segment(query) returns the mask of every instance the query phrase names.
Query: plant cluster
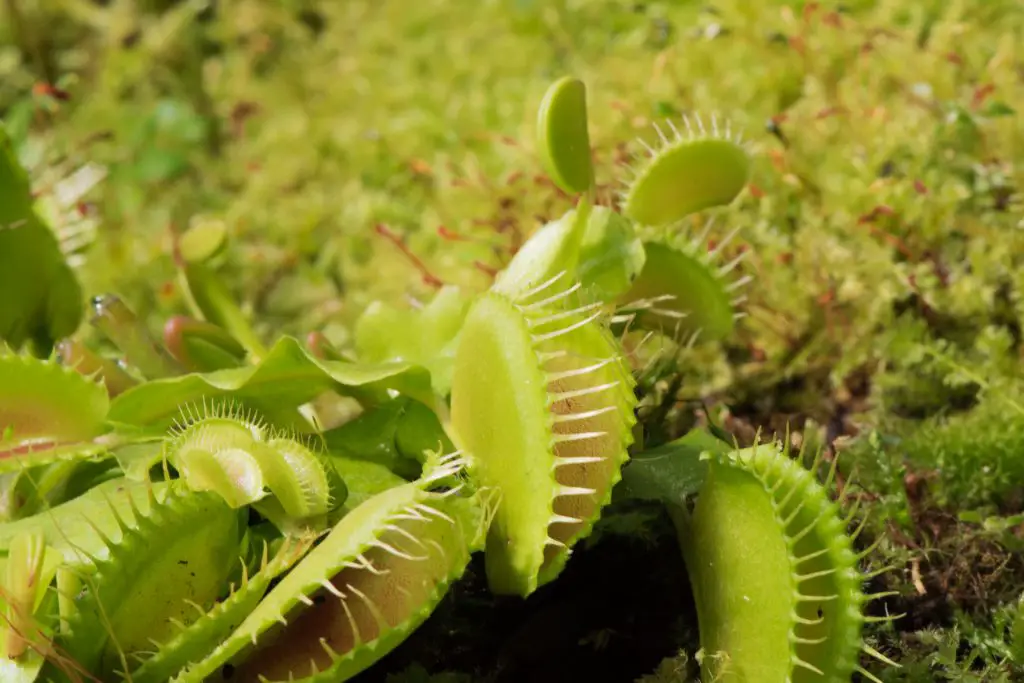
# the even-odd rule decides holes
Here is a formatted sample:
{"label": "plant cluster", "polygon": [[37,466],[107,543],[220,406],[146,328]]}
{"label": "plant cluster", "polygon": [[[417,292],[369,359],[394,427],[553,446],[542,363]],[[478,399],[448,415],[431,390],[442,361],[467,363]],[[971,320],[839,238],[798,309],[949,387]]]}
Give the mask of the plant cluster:
{"label": "plant cluster", "polygon": [[[661,474],[656,464],[689,450],[684,436],[710,432],[750,448],[765,429],[841,462],[830,480],[837,497],[868,518],[854,544],[866,574],[893,565],[862,590],[889,594],[865,606],[864,640],[902,666],[864,665],[883,681],[1016,681],[1024,661],[1021,433],[1021,330],[1024,314],[1021,171],[1024,13],[1016,0],[638,3],[617,0],[350,2],[10,0],[0,12],[0,113],[5,129],[0,204],[0,336],[51,361],[102,382],[107,398],[13,362],[0,383],[23,387],[1,412],[29,438],[0,432],[4,456],[32,466],[0,474],[0,514],[10,521],[49,513],[113,477],[178,483],[239,506],[247,580],[259,574],[251,599],[288,569],[262,574],[261,542],[326,532],[376,492],[424,477],[426,453],[464,452],[460,481],[498,491],[517,474],[466,448],[505,426],[470,400],[465,377],[479,370],[458,356],[466,323],[489,340],[513,329],[541,335],[596,315],[605,342],[578,330],[536,344],[537,374],[524,347],[508,362],[533,379],[594,366],[613,348],[623,361],[591,370],[596,386],[613,382],[618,365],[637,398],[629,438],[565,441],[576,413],[608,408],[605,394],[548,403],[527,392],[508,398],[527,406],[516,435],[550,446],[551,465],[608,447],[620,474],[581,462],[556,466],[554,485],[520,477],[537,491],[510,495],[533,512],[492,521],[521,541],[512,570],[487,539],[429,620],[397,652],[359,677],[392,683],[627,677],[610,664],[627,651],[632,679],[681,646],[648,680],[689,681],[699,661],[698,636],[675,537],[689,516],[664,513],[706,485],[700,536],[727,558],[711,519],[726,473],[704,480],[711,461]],[[678,220],[659,221],[717,195],[711,189],[667,199],[645,146],[665,155],[676,135],[664,118],[688,135],[682,112],[726,110],[752,153],[746,187]],[[531,135],[544,81],[569,70],[593,87],[585,129],[558,118],[545,135]],[[667,184],[710,180],[727,165],[729,145],[718,147],[716,167],[671,154]],[[716,585],[690,568],[697,611],[725,614]],[[488,580],[511,586],[538,586],[525,602],[488,596]],[[756,459],[728,458],[760,481],[790,486]],[[713,617],[702,617],[705,644],[734,647]],[[661,591],[656,616],[637,623],[629,607]],[[593,508],[557,491],[582,480],[595,490]],[[586,346],[585,361],[545,359],[563,343]],[[618,429],[610,411],[580,420],[593,432]],[[583,375],[554,379],[548,395],[585,387]],[[100,508],[88,513],[113,541],[122,534]],[[52,409],[62,391],[78,402],[77,419]],[[555,276],[546,293],[567,297],[520,311],[547,296],[523,297]],[[62,519],[77,544],[103,556],[103,548]],[[567,82],[563,98],[543,105],[555,113],[583,91]],[[89,326],[83,292],[118,292],[95,300]],[[764,514],[783,499],[749,494]],[[590,167],[566,149],[592,146]],[[542,527],[548,544],[533,572]],[[614,595],[597,610],[588,594]],[[703,262],[711,248],[722,276]],[[729,586],[753,578],[737,568]]]}
{"label": "plant cluster", "polygon": [[[743,257],[724,262],[705,236],[687,234],[686,216],[731,202],[749,180],[749,154],[724,123],[694,119],[657,128],[660,143],[640,158],[619,210],[597,204],[584,84],[567,76],[550,86],[537,114],[538,144],[553,183],[579,198],[574,208],[535,232],[484,292],[444,289],[421,311],[406,313],[380,306],[368,310],[357,326],[358,352],[347,357],[317,335],[301,343],[286,335],[266,349],[209,264],[227,248],[217,224],[194,225],[177,244],[178,269],[195,315],[169,319],[162,342],[154,341],[117,296],[92,299],[92,322],[121,353],[116,362],[69,338],[59,341],[54,358],[9,352],[0,359],[3,473],[7,505],[0,529],[5,680],[343,681],[373,666],[424,622],[481,550],[491,592],[525,598],[562,575],[576,546],[590,535],[614,495],[663,503],[672,514],[698,607],[702,668],[708,681],[850,680],[855,671],[878,681],[861,663],[862,652],[892,663],[862,641],[868,600],[853,531],[831,492],[837,460],[823,483],[818,458],[808,467],[790,456],[788,441],[741,447],[698,428],[661,451],[646,449],[637,416],[636,376],[651,359],[643,350],[655,337],[689,345],[730,335],[748,278],[734,275]],[[359,419],[325,431],[316,401],[325,395],[355,399],[364,411]],[[393,435],[372,423],[397,401],[407,401]],[[53,312],[29,309],[18,320],[52,330]],[[27,197],[19,206],[27,221],[33,209]]]}

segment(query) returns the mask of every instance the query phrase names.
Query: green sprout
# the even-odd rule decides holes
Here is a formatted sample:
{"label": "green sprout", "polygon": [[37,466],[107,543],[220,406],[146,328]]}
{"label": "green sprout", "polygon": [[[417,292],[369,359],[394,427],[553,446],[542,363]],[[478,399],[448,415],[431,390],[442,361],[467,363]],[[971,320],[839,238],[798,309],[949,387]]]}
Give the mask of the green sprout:
{"label": "green sprout", "polygon": [[538,113],[538,148],[548,173],[558,186],[569,193],[586,193],[592,190],[594,179],[587,119],[586,87],[581,80],[566,76],[551,85],[541,102]]}

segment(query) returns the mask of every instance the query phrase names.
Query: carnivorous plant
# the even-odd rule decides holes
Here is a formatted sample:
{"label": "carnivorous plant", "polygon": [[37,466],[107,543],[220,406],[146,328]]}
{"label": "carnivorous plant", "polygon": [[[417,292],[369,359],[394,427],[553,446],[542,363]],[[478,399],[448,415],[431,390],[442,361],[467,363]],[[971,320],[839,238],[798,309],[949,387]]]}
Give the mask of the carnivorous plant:
{"label": "carnivorous plant", "polygon": [[[591,157],[585,84],[569,76],[552,84],[538,111],[538,150],[552,181],[577,200],[575,208],[540,227],[484,292],[444,288],[421,310],[401,311],[375,304],[357,324],[354,349],[339,351],[314,336],[308,345],[288,336],[264,345],[219,280],[214,262],[228,238],[216,225],[195,225],[176,244],[176,262],[192,311],[168,321],[163,340],[154,339],[118,297],[104,294],[93,299],[92,324],[118,351],[113,357],[80,341],[67,277],[22,194],[0,221],[27,220],[22,232],[0,230],[0,262],[18,248],[48,264],[53,278],[23,309],[0,306],[0,333],[16,346],[25,338],[65,337],[49,357],[0,354],[0,471],[5,501],[0,529],[0,672],[4,681],[346,681],[375,664],[424,623],[480,551],[491,591],[524,598],[559,577],[614,495],[662,501],[672,513],[697,606],[706,680],[765,683],[850,681],[854,671],[876,681],[860,664],[861,632],[865,617],[860,553],[827,478],[792,457],[787,442],[738,447],[699,429],[673,445],[669,455],[645,450],[637,416],[636,371],[625,340],[655,335],[693,344],[723,340],[742,315],[742,258],[721,258],[738,227],[709,249],[708,234],[692,234],[695,214],[729,203],[747,186],[751,154],[726,123],[694,117],[656,127],[657,143],[645,143],[620,202],[599,203]],[[315,401],[326,395],[353,398],[364,412],[350,423],[324,430]],[[24,191],[3,149],[1,197]]]}

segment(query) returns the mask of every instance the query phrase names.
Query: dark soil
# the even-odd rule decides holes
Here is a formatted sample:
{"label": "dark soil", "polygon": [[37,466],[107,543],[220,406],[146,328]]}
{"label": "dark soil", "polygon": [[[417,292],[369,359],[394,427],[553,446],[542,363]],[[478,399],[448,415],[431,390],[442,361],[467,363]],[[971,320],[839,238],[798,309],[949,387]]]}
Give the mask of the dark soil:
{"label": "dark soil", "polygon": [[[356,679],[360,683],[384,683],[389,676],[418,663],[430,673],[460,672],[490,683],[562,683],[569,680],[593,683],[629,683],[656,670],[662,659],[676,655],[682,645],[695,652],[697,643],[696,616],[685,568],[669,518],[657,508],[644,506],[644,529],[621,534],[603,533],[593,545],[580,544],[561,576],[526,599],[493,596],[487,588],[482,553],[475,556],[465,576],[452,589],[428,621],[378,665]],[[631,519],[637,504],[610,507],[604,520]]]}

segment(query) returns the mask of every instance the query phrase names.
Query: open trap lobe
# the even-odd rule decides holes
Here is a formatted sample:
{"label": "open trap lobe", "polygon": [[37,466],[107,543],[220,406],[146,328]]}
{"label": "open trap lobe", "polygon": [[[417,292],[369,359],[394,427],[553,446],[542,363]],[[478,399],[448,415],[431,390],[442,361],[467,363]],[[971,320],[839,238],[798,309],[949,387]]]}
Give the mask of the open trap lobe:
{"label": "open trap lobe", "polygon": [[314,675],[332,667],[337,660],[359,647],[405,631],[402,627],[412,616],[433,604],[435,590],[449,578],[457,554],[466,555],[456,521],[434,508],[428,513],[424,504],[408,509],[387,525],[372,547],[351,560],[319,589],[304,598],[285,618],[287,625],[277,624],[262,637],[260,646],[239,665],[223,667],[217,680],[229,680],[244,683],[297,679]]}

